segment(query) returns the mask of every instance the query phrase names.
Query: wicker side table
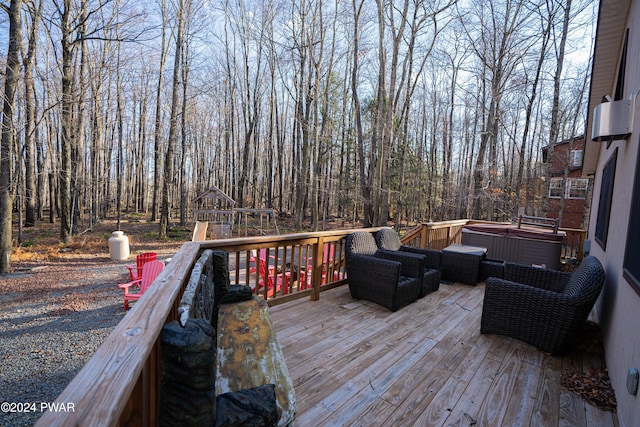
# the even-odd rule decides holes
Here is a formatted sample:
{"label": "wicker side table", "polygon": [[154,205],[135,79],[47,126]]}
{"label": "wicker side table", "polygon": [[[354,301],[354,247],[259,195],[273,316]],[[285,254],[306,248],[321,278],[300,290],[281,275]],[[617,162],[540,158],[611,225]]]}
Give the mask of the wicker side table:
{"label": "wicker side table", "polygon": [[480,267],[480,263],[486,256],[487,248],[457,244],[453,244],[442,250],[442,276],[444,280],[449,280],[461,282],[471,285],[475,285],[479,282]]}

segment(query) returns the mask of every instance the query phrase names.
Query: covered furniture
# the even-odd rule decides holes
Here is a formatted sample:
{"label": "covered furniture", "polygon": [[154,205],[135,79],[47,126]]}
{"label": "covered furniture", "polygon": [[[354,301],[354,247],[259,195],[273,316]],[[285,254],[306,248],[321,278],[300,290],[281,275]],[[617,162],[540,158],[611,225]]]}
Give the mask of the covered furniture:
{"label": "covered furniture", "polygon": [[562,248],[566,233],[562,231],[554,232],[552,230],[540,227],[527,226],[520,227],[510,224],[468,224],[462,230],[462,244],[483,247],[487,247],[487,257],[508,262],[541,266],[545,268],[558,269],[559,267]]}
{"label": "covered furniture", "polygon": [[379,250],[371,233],[367,232],[356,232],[346,237],[345,254],[346,269],[348,284],[352,297],[356,299],[363,299],[374,302],[394,311],[417,300],[421,290],[425,259],[422,255]]}
{"label": "covered furniture", "polygon": [[397,232],[392,229],[384,229],[377,232],[375,236],[376,243],[379,249],[384,250],[414,253],[425,256],[425,266],[421,290],[419,296],[420,299],[427,294],[439,289],[441,274],[440,270],[441,266],[441,260],[442,256],[440,251],[436,250],[410,247],[402,244]]}
{"label": "covered furniture", "polygon": [[465,283],[471,285],[477,285],[480,275],[480,262],[486,258],[487,248],[474,246],[458,244],[453,244],[443,249],[442,254],[442,275],[443,279]]}
{"label": "covered furniture", "polygon": [[481,332],[505,335],[521,340],[550,353],[558,353],[567,345],[584,324],[604,284],[605,273],[599,260],[592,256],[586,256],[575,272],[567,273],[512,263],[507,263],[505,271],[505,279],[491,277],[487,280],[481,324]]}
{"label": "covered furniture", "polygon": [[[276,332],[270,317],[268,304],[261,298],[255,297],[247,301],[221,305],[218,313],[217,348],[215,390],[216,396],[273,384],[275,388],[275,394],[278,416],[277,424],[269,425],[288,426],[294,425],[296,413],[296,398],[294,388]],[[247,423],[245,425],[261,425]]]}

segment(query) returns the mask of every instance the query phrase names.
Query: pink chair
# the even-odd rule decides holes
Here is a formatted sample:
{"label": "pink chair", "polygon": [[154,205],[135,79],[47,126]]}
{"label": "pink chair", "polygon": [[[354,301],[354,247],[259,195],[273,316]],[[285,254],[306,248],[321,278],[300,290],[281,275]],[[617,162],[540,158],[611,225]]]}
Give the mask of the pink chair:
{"label": "pink chair", "polygon": [[269,259],[276,259],[272,256],[267,256],[268,250],[266,247],[258,251],[258,256],[251,256],[250,261],[256,265],[250,268],[249,273],[254,275],[258,272],[258,283],[254,290],[255,293],[260,294],[260,291],[266,284],[268,288],[267,294],[267,298],[271,298],[273,297],[282,290],[284,294],[288,294],[291,277],[290,272],[280,273],[276,273],[275,267],[269,264]]}
{"label": "pink chair", "polygon": [[137,301],[149,287],[164,268],[164,263],[158,260],[154,260],[145,263],[142,269],[141,278],[137,279],[125,284],[120,284],[117,286],[124,290],[124,310],[127,311],[129,306],[129,301]]}
{"label": "pink chair", "polygon": [[156,260],[158,254],[154,252],[146,252],[148,253],[143,253],[136,256],[136,266],[130,265],[126,265],[129,270],[130,281],[134,281],[142,278],[142,271],[144,264],[150,261]]}
{"label": "pink chair", "polygon": [[[327,283],[327,272],[333,272],[333,281],[337,281],[343,279],[345,275],[337,269],[339,268],[338,262],[334,259],[335,251],[335,244],[325,243],[323,246],[323,260],[322,267],[321,284],[323,285]],[[313,276],[313,262],[312,258],[308,258],[307,275],[307,279],[303,288],[311,286],[311,280]]]}

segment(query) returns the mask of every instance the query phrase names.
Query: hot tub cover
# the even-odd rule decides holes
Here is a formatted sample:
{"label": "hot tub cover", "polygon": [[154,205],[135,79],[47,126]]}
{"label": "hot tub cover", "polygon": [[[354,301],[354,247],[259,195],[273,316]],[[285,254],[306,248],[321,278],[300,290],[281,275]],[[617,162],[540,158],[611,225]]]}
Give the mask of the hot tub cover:
{"label": "hot tub cover", "polygon": [[463,230],[466,229],[470,231],[480,232],[495,235],[501,236],[516,237],[536,240],[540,240],[562,242],[566,236],[566,232],[561,232],[555,233],[551,230],[540,227],[526,226],[519,228],[515,225],[511,224],[471,224],[465,226]]}

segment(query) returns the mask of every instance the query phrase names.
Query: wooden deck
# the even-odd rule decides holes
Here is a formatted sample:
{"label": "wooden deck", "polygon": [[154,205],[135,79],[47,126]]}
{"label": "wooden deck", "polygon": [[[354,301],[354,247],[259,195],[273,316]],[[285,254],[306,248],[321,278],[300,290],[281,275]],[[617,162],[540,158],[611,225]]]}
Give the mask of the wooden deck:
{"label": "wooden deck", "polygon": [[297,401],[296,426],[323,425],[399,426],[404,425],[445,426],[618,426],[616,415],[600,410],[560,386],[561,373],[600,367],[604,363],[601,356],[576,352],[560,357],[544,353],[531,346],[507,337],[480,334],[480,322],[485,284],[473,287],[456,283],[452,285],[441,284],[440,290],[394,313],[372,303],[352,299],[346,286],[324,292],[319,301],[299,300],[272,307],[271,314],[295,389]]}

